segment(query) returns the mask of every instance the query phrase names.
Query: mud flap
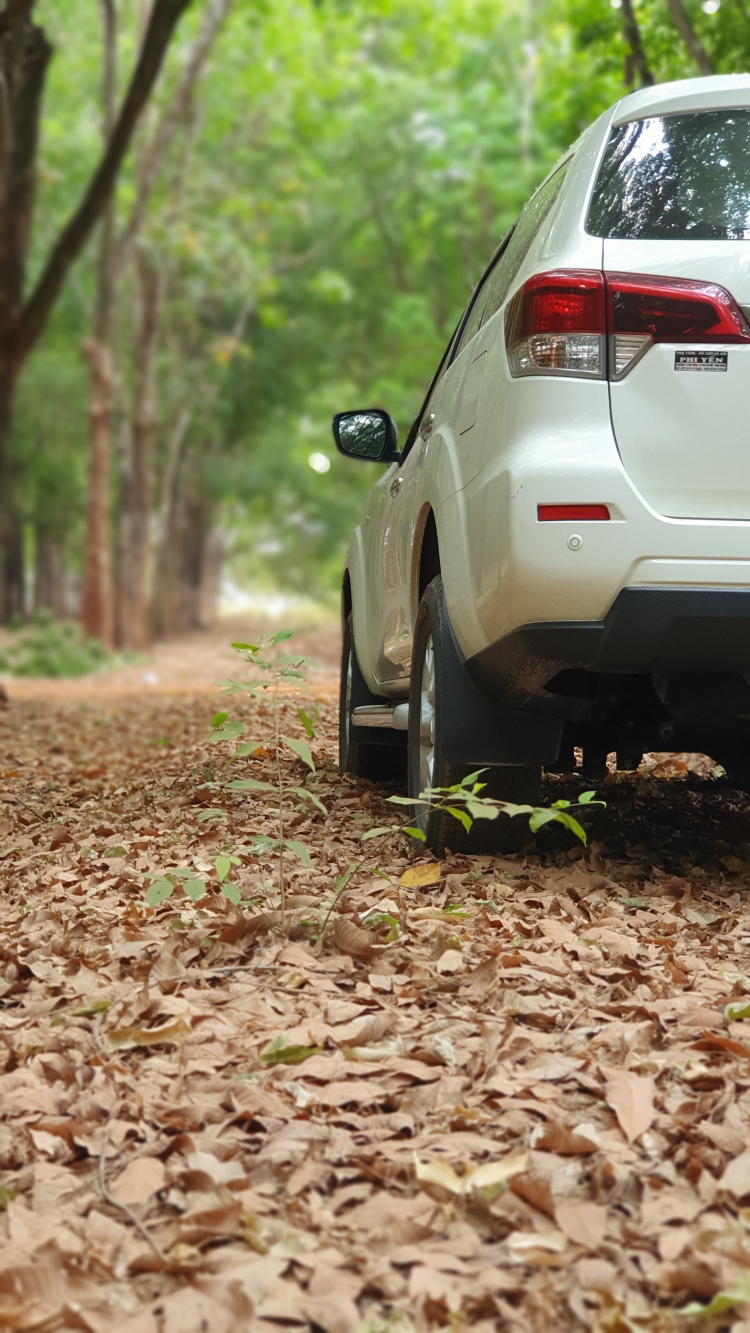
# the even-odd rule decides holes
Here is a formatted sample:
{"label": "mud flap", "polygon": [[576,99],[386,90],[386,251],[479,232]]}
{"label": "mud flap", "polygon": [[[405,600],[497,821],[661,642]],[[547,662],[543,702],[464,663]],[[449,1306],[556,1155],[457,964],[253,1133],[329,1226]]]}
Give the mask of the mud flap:
{"label": "mud flap", "polygon": [[489,702],[473,682],[464,665],[464,659],[453,632],[446,604],[443,598],[442,633],[442,674],[444,695],[449,707],[443,709],[437,757],[457,765],[538,765],[549,766],[558,759],[564,723],[561,719],[521,711],[506,704]]}

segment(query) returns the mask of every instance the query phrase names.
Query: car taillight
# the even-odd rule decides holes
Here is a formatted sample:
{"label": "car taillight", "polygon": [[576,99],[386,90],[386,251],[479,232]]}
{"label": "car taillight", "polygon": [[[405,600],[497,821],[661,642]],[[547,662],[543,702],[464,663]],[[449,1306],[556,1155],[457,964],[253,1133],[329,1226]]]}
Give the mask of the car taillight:
{"label": "car taillight", "polygon": [[607,324],[610,337],[610,379],[621,379],[652,344],[662,342],[683,344],[750,343],[750,330],[742,313],[730,293],[716,284],[691,280],[622,273],[607,273],[605,277],[607,300]]}
{"label": "car taillight", "polygon": [[505,338],[511,372],[515,376],[547,374],[622,379],[653,343],[750,343],[750,327],[732,296],[717,284],[681,279],[588,270],[563,270],[535,275],[518,291],[509,304],[505,321]]}
{"label": "car taillight", "polygon": [[513,298],[506,313],[505,336],[512,375],[567,374],[601,379],[605,372],[605,310],[603,274],[594,270],[545,272],[530,278]]}

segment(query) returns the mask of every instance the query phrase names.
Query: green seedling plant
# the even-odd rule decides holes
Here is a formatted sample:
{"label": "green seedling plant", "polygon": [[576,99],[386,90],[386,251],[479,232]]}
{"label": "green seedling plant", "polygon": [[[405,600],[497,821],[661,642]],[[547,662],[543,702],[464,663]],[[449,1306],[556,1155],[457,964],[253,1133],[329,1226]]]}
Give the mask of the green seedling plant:
{"label": "green seedling plant", "polygon": [[[574,803],[561,799],[548,806],[521,805],[482,795],[486,784],[479,780],[484,770],[478,770],[452,786],[425,789],[418,798],[398,796],[388,797],[390,803],[422,808],[424,814],[433,811],[444,811],[457,819],[468,833],[476,819],[495,819],[502,813],[512,817],[528,814],[530,831],[535,832],[547,823],[557,822],[570,829],[585,846],[588,840],[585,831],[570,810]],[[394,824],[368,830],[363,835],[363,841],[395,832],[403,832],[418,842],[424,842],[426,837],[424,830],[416,824]],[[584,807],[607,804],[597,799],[594,790],[581,793],[576,804]]]}
{"label": "green seedling plant", "polygon": [[[315,734],[311,713],[298,706],[297,714],[306,738],[281,735],[281,688],[291,682],[307,689],[304,668],[310,660],[302,656],[276,652],[278,645],[291,638],[292,630],[283,630],[259,639],[258,643],[235,643],[231,646],[240,653],[258,675],[249,681],[223,680],[218,683],[224,693],[244,692],[255,698],[259,690],[268,691],[273,702],[273,733],[271,737],[244,741],[245,723],[231,719],[227,711],[217,712],[212,719],[209,743],[235,742],[232,761],[272,750],[275,756],[275,782],[253,778],[235,779],[224,785],[213,780],[210,768],[206,769],[204,786],[214,790],[266,792],[273,795],[278,808],[278,832],[274,837],[256,833],[247,846],[222,850],[213,863],[220,891],[235,906],[241,899],[239,887],[229,879],[232,868],[241,864],[239,852],[256,856],[277,852],[279,857],[278,888],[280,897],[282,931],[286,925],[286,888],[285,853],[292,853],[308,866],[312,865],[309,849],[303,842],[285,836],[288,806],[291,796],[311,803],[324,814],[329,813],[315,791],[285,780],[281,758],[284,748],[296,755],[314,775],[316,770],[310,747]],[[153,908],[166,901],[178,890],[196,904],[207,892],[207,884],[194,869],[187,867],[170,867],[149,875],[152,882],[146,894],[146,902]],[[197,817],[198,823],[220,824],[228,820],[227,810],[218,806],[202,810]]]}
{"label": "green seedling plant", "polygon": [[[255,834],[246,850],[255,855],[278,852],[278,888],[281,906],[282,931],[286,923],[286,890],[285,853],[292,853],[308,867],[312,866],[310,851],[303,842],[285,836],[286,817],[290,796],[310,802],[324,814],[329,813],[316,793],[308,788],[285,781],[282,757],[284,747],[297,756],[314,776],[316,769],[310,747],[314,734],[314,720],[305,709],[297,707],[297,715],[305,733],[305,739],[281,734],[281,688],[290,682],[307,690],[304,669],[310,660],[303,656],[274,652],[280,644],[289,639],[293,631],[286,629],[261,638],[257,644],[235,642],[232,646],[259,675],[246,683],[230,679],[218,682],[225,693],[244,692],[255,698],[259,689],[270,693],[273,710],[273,735],[269,738],[240,742],[234,752],[232,759],[244,758],[263,750],[273,750],[275,757],[275,783],[254,778],[236,779],[227,784],[230,791],[264,791],[274,794],[278,810],[278,831],[275,837]],[[244,732],[244,723],[230,721],[228,713],[218,713],[213,720],[212,741],[226,740],[238,741]]]}

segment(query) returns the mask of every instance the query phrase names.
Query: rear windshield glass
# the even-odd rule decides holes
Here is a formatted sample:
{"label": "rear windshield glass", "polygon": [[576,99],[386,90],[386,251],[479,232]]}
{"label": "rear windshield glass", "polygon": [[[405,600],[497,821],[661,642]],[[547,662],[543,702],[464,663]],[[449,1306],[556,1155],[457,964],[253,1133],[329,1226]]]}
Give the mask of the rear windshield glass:
{"label": "rear windshield glass", "polygon": [[606,238],[635,239],[750,239],[750,110],[727,110],[655,117],[617,127],[612,132],[598,176],[585,227],[590,234]]}

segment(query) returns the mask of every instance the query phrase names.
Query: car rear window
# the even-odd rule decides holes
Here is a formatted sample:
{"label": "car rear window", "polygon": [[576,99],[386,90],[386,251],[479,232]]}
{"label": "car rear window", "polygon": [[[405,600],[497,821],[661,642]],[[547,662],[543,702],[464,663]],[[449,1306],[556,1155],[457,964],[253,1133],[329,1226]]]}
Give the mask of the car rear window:
{"label": "car rear window", "polygon": [[750,239],[750,110],[727,110],[654,117],[618,126],[612,131],[599,172],[587,217],[586,230],[597,237],[627,239]]}

